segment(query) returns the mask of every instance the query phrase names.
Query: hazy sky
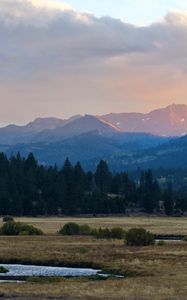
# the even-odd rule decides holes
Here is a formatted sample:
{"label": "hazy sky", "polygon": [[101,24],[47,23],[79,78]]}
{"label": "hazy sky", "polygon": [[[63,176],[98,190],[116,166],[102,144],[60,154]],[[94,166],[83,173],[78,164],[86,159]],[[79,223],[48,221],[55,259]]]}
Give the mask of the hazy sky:
{"label": "hazy sky", "polygon": [[40,116],[54,116],[63,118],[76,114],[102,114],[110,112],[141,111],[146,111],[173,103],[187,103],[187,0],[176,0],[71,0],[67,1],[39,0],[0,0],[0,106],[0,124],[14,123],[21,124]]}
{"label": "hazy sky", "polygon": [[93,13],[97,16],[100,17],[104,15],[108,15],[114,18],[119,18],[124,21],[136,24],[149,24],[162,18],[169,12],[167,11],[176,10],[187,10],[187,0],[69,0],[68,2],[76,9],[82,11],[87,11]]}

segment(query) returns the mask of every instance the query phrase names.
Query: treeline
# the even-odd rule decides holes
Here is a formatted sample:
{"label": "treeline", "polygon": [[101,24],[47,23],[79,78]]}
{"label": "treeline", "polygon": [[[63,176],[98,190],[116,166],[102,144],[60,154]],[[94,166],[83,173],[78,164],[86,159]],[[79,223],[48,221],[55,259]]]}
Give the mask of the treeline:
{"label": "treeline", "polygon": [[95,172],[85,172],[78,161],[74,167],[67,158],[62,169],[58,169],[57,166],[46,167],[39,164],[31,152],[27,158],[23,158],[18,154],[8,159],[5,154],[1,153],[0,156],[0,215],[11,215],[24,216],[42,215],[85,214],[123,214],[132,212],[161,213],[169,215],[177,214],[181,214],[187,211],[187,196],[174,192],[171,185],[162,190],[153,175],[151,171],[142,172],[139,181],[135,182],[131,180],[126,172],[115,174],[111,173],[106,162],[102,160],[98,165]]}

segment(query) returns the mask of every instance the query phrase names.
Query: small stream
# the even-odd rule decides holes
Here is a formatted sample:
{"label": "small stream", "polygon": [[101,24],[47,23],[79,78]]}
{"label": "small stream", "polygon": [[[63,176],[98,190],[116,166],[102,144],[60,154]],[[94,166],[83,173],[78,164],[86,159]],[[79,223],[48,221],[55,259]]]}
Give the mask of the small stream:
{"label": "small stream", "polygon": [[103,276],[107,276],[106,275],[101,273],[101,270],[97,270],[89,268],[72,268],[60,267],[38,266],[32,265],[10,264],[3,264],[0,266],[3,266],[9,272],[5,273],[0,273],[0,282],[8,282],[13,280],[17,282],[17,281],[22,280],[25,276],[25,278],[34,276],[37,277],[85,277],[97,275]]}

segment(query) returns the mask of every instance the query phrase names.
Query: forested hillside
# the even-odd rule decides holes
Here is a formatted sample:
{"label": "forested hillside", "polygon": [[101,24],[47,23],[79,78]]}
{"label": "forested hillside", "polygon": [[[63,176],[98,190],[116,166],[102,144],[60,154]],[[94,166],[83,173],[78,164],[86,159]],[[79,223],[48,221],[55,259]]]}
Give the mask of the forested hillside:
{"label": "forested hillside", "polygon": [[176,192],[174,192],[171,185],[162,190],[151,171],[142,172],[139,180],[135,182],[131,180],[126,172],[122,172],[117,174],[112,174],[109,170],[106,161],[100,161],[95,172],[85,172],[78,161],[74,167],[67,158],[62,169],[58,169],[56,166],[46,167],[39,165],[31,152],[26,159],[22,158],[19,154],[8,159],[5,154],[1,153],[0,156],[0,215],[50,215],[73,214],[123,214],[132,212],[161,213],[171,215],[184,213],[187,209],[187,195]]}

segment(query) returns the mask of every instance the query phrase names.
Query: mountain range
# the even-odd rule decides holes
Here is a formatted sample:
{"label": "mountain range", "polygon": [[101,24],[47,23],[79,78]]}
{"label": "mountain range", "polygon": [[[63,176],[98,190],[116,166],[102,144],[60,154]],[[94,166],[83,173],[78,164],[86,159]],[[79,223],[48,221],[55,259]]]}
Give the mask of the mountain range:
{"label": "mountain range", "polygon": [[151,134],[163,136],[179,136],[187,134],[187,105],[181,104],[175,105],[177,104],[173,104],[164,108],[158,109],[151,112],[147,114],[137,113],[130,113],[110,114],[102,116],[100,119],[106,121],[110,124],[116,126],[118,130],[122,131],[151,133]]}
{"label": "mountain range", "polygon": [[165,167],[187,167],[187,159],[185,158],[187,149],[187,106],[182,104],[180,105],[173,104],[165,108],[155,110],[147,114],[137,113],[127,113],[111,114],[99,116],[85,115],[86,116],[77,115],[65,120],[54,118],[39,118],[24,126],[10,125],[0,129],[0,151],[3,151],[10,155],[19,151],[24,156],[32,151],[42,164],[55,164],[62,165],[67,156],[74,162],[81,161],[86,168],[94,168],[99,159],[106,159],[113,170],[118,169],[152,168]]}

